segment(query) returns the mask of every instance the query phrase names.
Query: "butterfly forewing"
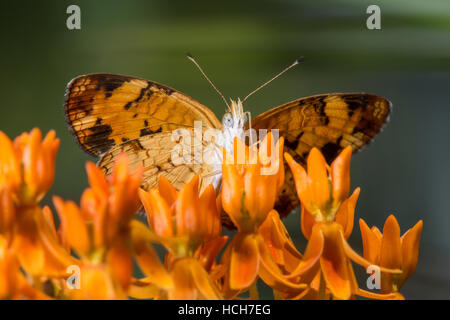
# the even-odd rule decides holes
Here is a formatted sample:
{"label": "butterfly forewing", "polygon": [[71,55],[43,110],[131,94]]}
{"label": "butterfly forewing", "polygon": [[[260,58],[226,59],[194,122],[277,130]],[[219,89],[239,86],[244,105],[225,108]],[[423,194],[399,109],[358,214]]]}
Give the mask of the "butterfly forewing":
{"label": "butterfly forewing", "polygon": [[99,156],[115,146],[141,137],[157,133],[171,131],[177,128],[194,126],[194,121],[199,120],[206,127],[220,128],[221,124],[212,111],[189,97],[169,87],[143,79],[127,76],[108,74],[91,74],[75,78],[68,85],[65,98],[65,107],[66,119],[72,131],[83,150],[94,156]]}

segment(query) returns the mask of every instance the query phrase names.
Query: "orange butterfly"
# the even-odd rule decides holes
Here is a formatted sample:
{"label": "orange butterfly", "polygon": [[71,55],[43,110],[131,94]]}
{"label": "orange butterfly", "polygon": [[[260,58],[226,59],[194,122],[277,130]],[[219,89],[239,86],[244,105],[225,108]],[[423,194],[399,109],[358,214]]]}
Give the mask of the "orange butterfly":
{"label": "orange butterfly", "polygon": [[[178,188],[189,181],[197,173],[201,178],[201,189],[213,182],[217,191],[220,187],[221,167],[219,163],[213,161],[196,162],[183,159],[174,160],[172,153],[178,144],[202,143],[206,150],[212,143],[195,138],[195,121],[201,121],[203,132],[211,128],[229,132],[226,144],[248,127],[249,113],[243,111],[242,101],[232,101],[221,122],[210,109],[184,94],[167,86],[140,78],[111,74],[91,74],[78,77],[69,82],[65,96],[65,112],[68,125],[83,150],[96,157],[100,157],[98,164],[106,173],[110,173],[115,159],[122,151],[127,153],[133,166],[143,165],[145,169],[143,184],[144,189],[155,187],[160,176],[165,176]],[[297,99],[272,109],[252,119],[250,124],[253,129],[278,129],[280,135],[285,137],[285,151],[290,153],[297,162],[304,163],[311,148],[318,147],[330,163],[342,149],[349,145],[356,151],[371,141],[387,121],[392,104],[383,97],[364,93],[331,93]],[[296,195],[294,182],[290,171],[286,169],[285,184],[275,205],[280,215],[284,216],[300,205]],[[173,139],[173,131],[185,129],[194,136],[194,141],[186,141]],[[298,63],[296,62],[272,79],[274,79]],[[190,57],[205,76],[209,80],[195,61]]]}

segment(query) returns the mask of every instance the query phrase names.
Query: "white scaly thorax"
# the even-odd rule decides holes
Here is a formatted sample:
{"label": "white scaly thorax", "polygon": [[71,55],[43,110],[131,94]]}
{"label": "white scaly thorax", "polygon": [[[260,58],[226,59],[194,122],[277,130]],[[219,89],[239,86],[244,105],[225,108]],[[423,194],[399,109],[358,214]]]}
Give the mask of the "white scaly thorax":
{"label": "white scaly thorax", "polygon": [[222,132],[223,140],[221,144],[226,150],[228,154],[233,154],[233,147],[234,137],[244,141],[245,136],[244,132],[244,128],[246,121],[246,115],[243,110],[242,102],[238,98],[237,102],[231,100],[231,107],[229,111],[225,114],[222,120]]}
{"label": "white scaly thorax", "polygon": [[231,106],[222,118],[222,131],[218,140],[214,154],[214,167],[216,173],[211,182],[217,191],[219,187],[220,187],[223,155],[221,147],[223,147],[229,155],[232,155],[234,150],[233,146],[235,137],[245,142],[245,131],[244,127],[247,120],[246,115],[248,112],[244,114],[242,102],[239,98],[236,102],[231,99]]}

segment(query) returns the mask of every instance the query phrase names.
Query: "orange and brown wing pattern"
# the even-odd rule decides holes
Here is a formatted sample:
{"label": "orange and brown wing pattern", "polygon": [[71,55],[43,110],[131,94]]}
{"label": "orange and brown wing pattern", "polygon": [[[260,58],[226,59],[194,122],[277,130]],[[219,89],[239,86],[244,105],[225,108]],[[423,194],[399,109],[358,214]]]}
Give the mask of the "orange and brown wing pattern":
{"label": "orange and brown wing pattern", "polygon": [[197,120],[202,121],[203,126],[217,128],[221,128],[221,123],[212,111],[191,98],[167,86],[143,79],[128,76],[109,74],[90,74],[75,78],[68,84],[65,97],[65,107],[66,119],[71,130],[82,148],[88,153],[95,156],[99,156],[110,150],[114,146],[152,134],[169,131],[182,127],[192,127]]}
{"label": "orange and brown wing pattern", "polygon": [[[387,121],[391,107],[391,103],[383,97],[364,93],[338,93],[318,95],[299,99],[285,104],[270,110],[254,118],[252,122],[252,129],[280,129],[280,135],[285,137],[285,150],[291,154],[297,162],[304,164],[310,150],[314,147],[319,148],[329,163],[347,146],[351,145],[354,152],[370,142]],[[276,205],[281,215],[286,215],[300,204],[295,194],[295,185],[290,171],[286,170],[285,184]]]}
{"label": "orange and brown wing pattern", "polygon": [[[201,191],[211,183],[218,185],[212,180],[220,178],[221,166],[208,159],[195,158],[195,152],[202,152],[203,157],[213,157],[215,152],[219,152],[219,148],[213,142],[209,142],[202,139],[194,134],[194,129],[185,129],[186,134],[173,137],[171,132],[163,132],[151,135],[146,135],[133,140],[127,141],[119,145],[113,147],[106,153],[101,158],[98,165],[106,174],[111,174],[115,158],[121,153],[127,153],[132,171],[140,165],[144,166],[144,173],[141,187],[146,190],[157,186],[158,181],[161,176],[165,177],[178,189],[190,181],[195,175],[199,175],[201,184],[200,189]],[[194,147],[202,143],[202,148],[197,149]]]}

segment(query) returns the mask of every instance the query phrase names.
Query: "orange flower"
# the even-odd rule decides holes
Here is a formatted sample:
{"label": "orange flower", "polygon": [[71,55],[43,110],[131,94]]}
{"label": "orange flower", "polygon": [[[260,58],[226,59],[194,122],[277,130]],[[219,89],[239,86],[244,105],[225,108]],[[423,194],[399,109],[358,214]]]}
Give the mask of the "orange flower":
{"label": "orange flower", "polygon": [[[184,185],[180,191],[176,190],[165,177],[160,177],[158,188],[154,188],[147,192],[141,189],[139,195],[146,211],[148,223],[155,234],[153,238],[162,243],[169,251],[166,257],[166,267],[169,274],[169,278],[156,262],[157,259],[152,249],[145,241],[144,230],[140,230],[140,235],[136,232],[136,239],[140,239],[138,248],[137,261],[148,277],[134,282],[132,295],[143,297],[154,297],[162,299],[220,299],[221,295],[215,283],[210,277],[208,272],[215,274],[219,269],[214,267],[216,257],[225,243],[227,238],[220,237],[221,231],[221,224],[214,187],[210,184],[199,196],[199,177],[195,176],[190,182]],[[147,235],[147,241],[152,240],[152,235]],[[161,290],[155,290],[155,286]]]}
{"label": "orange flower", "polygon": [[275,210],[271,210],[266,219],[260,227],[259,232],[262,236],[273,259],[282,270],[288,273],[293,271],[302,259],[302,255],[295,247],[277,211]]}
{"label": "orange flower", "polygon": [[59,147],[59,139],[55,139],[55,133],[52,129],[42,141],[41,131],[36,128],[29,133],[24,133],[15,139],[14,144],[12,144],[8,137],[2,132],[0,132],[0,146],[2,150],[2,155],[0,158],[0,186],[8,185],[9,189],[15,194],[16,200],[23,204],[36,204],[46,193],[53,183],[56,154]]}
{"label": "orange flower", "polygon": [[[348,198],[343,201],[338,210],[335,216],[335,222],[339,223],[343,228],[345,238],[348,239],[352,233],[354,222],[354,214],[356,205],[360,192],[360,188],[356,188],[352,195]],[[311,235],[312,229],[316,221],[315,217],[302,205],[301,212],[301,229],[303,234],[305,238],[309,240]]]}
{"label": "orange flower", "polygon": [[[349,259],[353,259],[360,263],[365,263],[349,246],[344,239],[350,235],[353,224],[354,209],[359,190],[357,194],[344,201],[336,215],[337,222],[329,223],[315,223],[313,216],[306,211],[302,211],[302,229],[305,235],[310,241],[304,256],[299,253],[292,242],[277,213],[274,209],[260,228],[261,232],[273,258],[281,269],[287,274],[287,278],[297,282],[309,284],[310,288],[301,292],[293,291],[281,292],[283,299],[318,299],[321,280],[325,284],[326,278],[333,286],[333,270],[331,277],[327,269],[321,271],[320,260],[330,260],[336,265],[341,265],[341,275],[347,289],[356,294],[358,286],[354,278]],[[325,245],[334,245],[340,249],[335,251],[335,256],[330,258],[323,253],[333,252],[334,249],[325,250]],[[337,298],[342,298],[341,294],[335,290],[331,293]],[[329,288],[322,293],[322,298],[326,297],[326,292],[330,292]],[[325,242],[326,237],[332,238],[329,242]],[[341,288],[339,284],[334,287]],[[317,237],[317,233],[322,234]],[[327,278],[322,277],[327,274]],[[313,236],[313,227],[315,227]]]}
{"label": "orange flower", "polygon": [[252,233],[238,232],[233,238],[231,242],[226,249],[222,257],[222,264],[227,266],[228,270],[224,278],[224,287],[223,289],[225,298],[232,298],[251,287],[258,276],[269,286],[276,291],[285,292],[302,292],[307,286],[302,283],[298,284],[286,278],[280,268],[274,260],[261,234],[257,233]]}
{"label": "orange flower", "polygon": [[228,236],[222,236],[213,239],[205,243],[200,247],[196,251],[194,256],[200,263],[207,272],[211,274],[212,278],[216,279],[220,278],[224,270],[223,266],[216,263],[216,259],[228,240]]}
{"label": "orange flower", "polygon": [[[89,161],[86,167],[91,188],[86,189],[82,196],[80,209],[75,203],[70,201],[64,202],[58,197],[54,197],[54,203],[61,220],[61,230],[65,240],[82,255],[89,256],[91,249],[108,248],[117,242],[118,237],[127,237],[129,232],[129,225],[139,207],[138,190],[140,184],[143,168],[138,168],[133,174],[129,170],[127,154],[122,154],[118,158],[113,169],[112,176],[108,179],[99,168]],[[92,220],[92,224],[87,223]]]}
{"label": "orange flower", "polygon": [[[82,257],[82,273],[87,272],[102,286],[96,285],[82,287],[86,292],[80,293],[82,297],[93,296],[122,296],[117,292],[109,292],[116,287],[110,283],[119,283],[122,289],[126,290],[131,283],[132,271],[132,248],[130,244],[131,234],[130,223],[139,207],[138,191],[143,170],[140,166],[134,173],[130,172],[127,154],[121,154],[114,165],[112,176],[108,178],[92,163],[87,163],[87,171],[91,187],[82,194],[81,209],[73,202],[69,201],[65,202],[58,197],[54,197],[54,203],[60,217],[62,239]],[[97,293],[88,291],[91,289],[100,291]]]}
{"label": "orange flower", "polygon": [[[289,276],[290,279],[300,276],[300,282],[309,283],[318,278],[318,286],[311,288],[318,291],[317,296],[321,298],[327,297],[327,291],[336,299],[349,299],[360,292],[354,274],[351,260],[367,268],[372,263],[357,254],[350,246],[346,240],[350,235],[353,227],[354,213],[356,202],[359,195],[359,187],[348,200],[350,181],[350,169],[351,147],[346,147],[328,168],[325,159],[318,149],[312,148],[307,160],[307,172],[285,152],[285,157],[293,173],[296,184],[297,192],[302,204],[302,232],[309,241],[303,259]],[[396,267],[390,268],[380,268],[385,272],[398,274],[402,272]]]}
{"label": "orange flower", "polygon": [[271,133],[268,133],[262,142],[259,150],[253,146],[249,148],[240,140],[236,138],[234,141],[234,153],[230,157],[224,149],[224,160],[222,166],[222,206],[224,210],[228,215],[239,231],[250,232],[255,232],[261,223],[265,220],[268,213],[273,208],[277,195],[284,183],[284,168],[282,157],[282,153],[284,140],[282,137],[277,141],[273,156],[271,153],[273,138]]}
{"label": "orange flower", "polygon": [[[51,130],[44,139],[38,128],[11,140],[0,131],[0,279],[0,299],[125,299],[129,297],[163,299],[240,299],[248,291],[251,299],[258,298],[257,283],[258,277],[272,288],[276,299],[351,299],[357,296],[378,299],[405,299],[399,290],[416,268],[423,222],[419,222],[402,236],[396,218],[392,215],[386,220],[382,234],[376,227],[369,228],[361,218],[360,225],[364,248],[364,258],[357,254],[347,242],[353,228],[356,203],[360,192],[358,187],[349,197],[351,148],[347,146],[329,167],[319,149],[313,148],[308,156],[306,170],[288,154],[284,155],[292,171],[301,205],[301,229],[308,242],[303,256],[296,248],[277,212],[273,208],[276,198],[284,183],[283,138],[276,141],[270,132],[258,145],[248,146],[236,138],[232,150],[223,150],[222,176],[223,182],[221,193],[218,198],[211,184],[199,195],[199,176],[195,177],[179,191],[163,176],[157,187],[147,191],[139,189],[144,168],[140,167],[132,173],[126,153],[119,155],[109,178],[91,162],[86,165],[90,186],[83,194],[79,204],[53,197],[60,223],[57,229],[50,207],[40,208],[39,203],[53,183],[55,158],[60,143]],[[366,268],[376,266],[380,272],[380,294],[360,289],[355,278],[353,262]],[[228,236],[221,236],[221,208],[238,229],[226,248]],[[141,203],[145,206],[149,228],[133,218]],[[167,250],[163,264],[153,246],[161,243]],[[145,276],[139,279],[133,278],[133,258]],[[80,284],[79,288],[70,288],[70,284]]]}
{"label": "orange flower", "polygon": [[84,300],[88,299],[93,300],[122,300],[128,298],[123,288],[117,280],[108,269],[107,265],[97,264],[92,265],[90,264],[86,264],[81,268],[79,289],[75,288],[67,291],[68,297],[71,299]]}
{"label": "orange flower", "polygon": [[49,276],[62,277],[66,275],[66,270],[67,266],[74,264],[76,260],[60,245],[59,240],[55,235],[51,225],[50,226],[42,211],[38,206],[32,206],[22,209],[15,222],[11,246],[16,253],[21,265],[27,273],[37,276]]}
{"label": "orange flower", "polygon": [[222,258],[222,264],[228,266],[228,272],[225,276],[225,285],[224,289],[226,297],[232,297],[252,286],[258,276],[269,285],[278,290],[303,290],[305,286],[295,284],[283,278],[282,272],[272,257],[258,229],[273,208],[277,195],[284,183],[284,170],[282,158],[284,139],[280,138],[273,149],[273,138],[270,132],[261,143],[259,149],[255,146],[248,147],[239,139],[234,140],[232,157],[224,150],[224,160],[222,166],[222,207],[236,226],[238,231],[227,248]]}
{"label": "orange flower", "polygon": [[172,300],[185,300],[202,299],[215,300],[222,299],[222,296],[217,288],[211,280],[207,272],[201,265],[198,260],[191,258],[182,258],[176,260],[170,268],[170,273],[174,283],[174,288],[169,291],[168,298]]}
{"label": "orange flower", "polygon": [[297,192],[303,207],[314,216],[316,221],[334,221],[337,212],[341,204],[348,197],[350,186],[350,163],[352,150],[351,146],[347,146],[333,162],[330,167],[326,164],[326,160],[317,148],[313,148],[310,152],[307,161],[307,171],[299,164],[294,160],[290,154],[285,153],[285,158],[289,165],[294,176]]}
{"label": "orange flower", "polygon": [[61,248],[54,233],[43,214],[42,210],[37,204],[51,186],[53,182],[56,153],[59,146],[59,140],[55,138],[55,132],[51,130],[43,140],[39,129],[34,129],[29,133],[24,133],[12,142],[4,133],[0,132],[0,146],[2,150],[0,158],[0,231],[6,235],[6,239],[15,252],[21,266],[26,272],[36,276],[60,276],[65,275],[65,268],[74,261],[66,251]]}
{"label": "orange flower", "polygon": [[150,227],[157,235],[161,237],[163,242],[175,256],[192,256],[200,244],[220,236],[221,230],[220,214],[217,210],[215,190],[210,184],[199,197],[198,191],[199,177],[197,175],[178,192],[165,177],[161,177],[159,181],[158,189],[154,188],[147,192],[141,189],[139,195],[146,211],[148,223]]}
{"label": "orange flower", "polygon": [[[345,238],[342,225],[336,222],[317,222],[313,227],[309,241],[301,263],[297,267],[290,275],[289,278],[301,277],[301,282],[310,283],[320,271],[321,276],[320,281],[324,283],[323,289],[327,288],[335,299],[349,299],[359,292],[359,288],[354,275],[353,268],[351,264],[351,260],[367,268],[367,267],[373,264],[360,256],[350,247]],[[393,270],[382,268],[384,272],[400,273],[400,270]],[[317,293],[323,297],[325,296],[325,291]]]}
{"label": "orange flower", "polygon": [[4,133],[0,131],[0,148],[2,151],[0,157],[0,208],[2,213],[0,216],[0,232],[10,232],[18,213],[22,207],[36,205],[52,185],[54,177],[54,168],[57,151],[59,147],[59,139],[55,139],[55,133],[52,129],[43,140],[40,129],[34,129],[29,133],[24,133],[15,139],[14,144]]}
{"label": "orange flower", "polygon": [[0,234],[0,299],[49,299],[49,297],[43,293],[29,285],[25,279],[19,268],[20,266],[14,251],[9,247],[5,238]]}
{"label": "orange flower", "polygon": [[218,253],[225,243],[228,237],[220,237],[206,243],[205,246],[199,247],[194,256],[195,257],[176,257],[170,252],[166,254],[165,265],[170,274],[172,286],[164,294],[160,294],[159,298],[174,300],[192,300],[196,299],[205,300],[214,300],[223,299],[220,289],[221,287],[219,279],[223,276],[224,270],[223,265],[217,265],[215,261]]}
{"label": "orange flower", "polygon": [[146,277],[139,279],[133,279],[128,292],[130,296],[143,299],[156,298],[162,299],[167,298],[167,292],[174,287],[172,278],[170,277],[169,273],[160,261],[156,252],[150,242],[156,242],[160,240],[160,238],[152,232],[143,224],[135,220],[131,224],[131,236],[133,247],[133,251],[138,264],[140,268]]}
{"label": "orange flower", "polygon": [[81,208],[87,220],[93,220],[95,229],[94,236],[94,242],[96,247],[100,247],[106,245],[114,240],[120,234],[128,231],[128,226],[140,206],[138,191],[141,182],[143,171],[143,166],[138,167],[134,172],[130,171],[128,156],[125,153],[118,156],[111,175],[108,180],[101,170],[94,163],[88,162],[86,168],[91,188],[87,189],[83,194],[81,200]]}
{"label": "orange flower", "polygon": [[362,218],[359,220],[363,244],[364,257],[371,262],[380,266],[392,269],[399,269],[403,271],[402,275],[381,274],[381,293],[388,293],[397,292],[414,272],[418,261],[420,237],[423,225],[422,219],[413,227],[400,236],[400,227],[395,217],[391,214],[384,223],[383,233],[376,227],[369,228]]}

